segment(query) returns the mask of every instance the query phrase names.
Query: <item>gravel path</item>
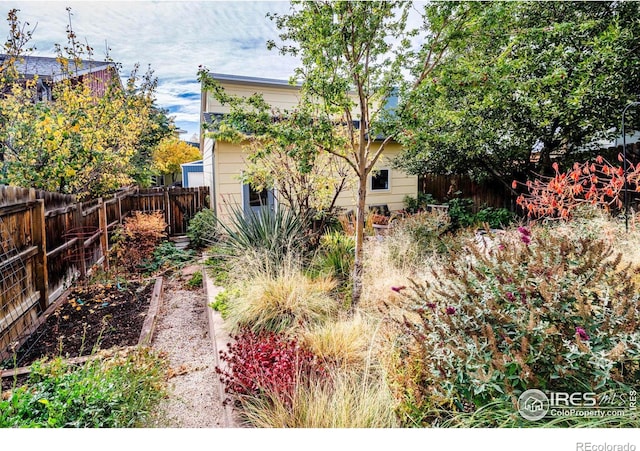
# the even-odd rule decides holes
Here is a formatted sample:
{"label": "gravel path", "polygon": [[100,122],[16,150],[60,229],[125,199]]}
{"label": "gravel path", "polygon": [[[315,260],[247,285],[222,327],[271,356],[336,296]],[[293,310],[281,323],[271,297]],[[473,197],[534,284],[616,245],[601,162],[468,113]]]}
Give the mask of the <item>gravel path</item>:
{"label": "gravel path", "polygon": [[152,345],[155,350],[166,353],[170,368],[169,373],[169,397],[164,400],[152,422],[151,427],[169,428],[216,428],[227,427],[227,421],[222,403],[219,381],[215,372],[216,360],[215,345],[210,335],[207,314],[207,299],[203,289],[187,290],[184,283],[189,280],[193,272],[200,269],[199,265],[183,269],[182,273],[165,280],[164,295],[157,322]]}

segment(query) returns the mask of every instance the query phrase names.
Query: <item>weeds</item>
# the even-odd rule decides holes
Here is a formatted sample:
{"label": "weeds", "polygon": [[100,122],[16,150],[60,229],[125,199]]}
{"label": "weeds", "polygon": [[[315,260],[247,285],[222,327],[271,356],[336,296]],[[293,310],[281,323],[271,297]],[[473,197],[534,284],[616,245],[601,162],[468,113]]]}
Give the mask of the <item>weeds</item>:
{"label": "weeds", "polygon": [[126,353],[116,354],[103,360],[97,359],[76,367],[58,358],[48,362],[40,361],[34,364],[27,384],[16,388],[0,401],[0,427],[31,427],[124,428],[142,426],[164,394],[164,364],[158,356],[146,349],[139,349]]}
{"label": "weeds", "polygon": [[187,265],[194,262],[196,258],[196,253],[192,250],[188,250],[178,249],[172,241],[164,241],[157,246],[154,250],[151,257],[147,260],[143,266],[146,272],[151,273],[155,273],[161,270],[173,270],[182,268]]}
{"label": "weeds", "polygon": [[196,272],[192,274],[191,278],[187,281],[186,285],[188,289],[193,290],[195,290],[203,287],[203,276],[201,271],[196,271]]}

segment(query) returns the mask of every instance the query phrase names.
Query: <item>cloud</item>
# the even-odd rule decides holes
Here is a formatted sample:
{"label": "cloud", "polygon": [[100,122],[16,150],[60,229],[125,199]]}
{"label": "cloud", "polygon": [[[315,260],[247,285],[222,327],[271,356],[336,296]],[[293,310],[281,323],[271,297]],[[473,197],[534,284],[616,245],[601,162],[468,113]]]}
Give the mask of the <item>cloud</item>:
{"label": "cloud", "polygon": [[143,72],[149,65],[158,78],[157,105],[169,109],[179,126],[186,131],[188,137],[199,132],[200,86],[197,80],[198,66],[204,65],[214,72],[288,80],[298,62],[294,58],[281,56],[266,49],[266,42],[279,36],[275,24],[265,16],[269,12],[286,13],[290,3],[282,1],[144,1],[2,1],[4,13],[13,8],[19,9],[18,17],[35,27],[33,38],[37,55],[52,56],[55,52],[54,44],[66,45],[66,29],[70,19],[65,7],[71,7],[71,22],[78,39],[93,46],[95,59],[103,59],[108,51],[113,60],[122,64],[122,76],[126,78],[138,62]]}

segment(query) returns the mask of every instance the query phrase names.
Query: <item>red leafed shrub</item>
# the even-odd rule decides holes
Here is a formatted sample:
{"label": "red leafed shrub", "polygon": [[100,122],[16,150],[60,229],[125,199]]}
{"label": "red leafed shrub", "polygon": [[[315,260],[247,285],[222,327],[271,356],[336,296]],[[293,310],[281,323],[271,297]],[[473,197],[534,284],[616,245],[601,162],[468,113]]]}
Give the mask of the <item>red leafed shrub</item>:
{"label": "red leafed shrub", "polygon": [[233,338],[233,344],[229,343],[227,351],[220,351],[220,359],[227,364],[225,369],[216,366],[216,372],[220,374],[227,393],[241,396],[245,395],[258,396],[262,394],[274,395],[286,403],[290,403],[294,390],[298,384],[316,377],[324,375],[325,371],[315,355],[300,346],[296,340],[288,338],[281,334],[270,332],[255,333],[246,329]]}
{"label": "red leafed shrub", "polygon": [[[575,163],[571,169],[564,173],[560,172],[557,163],[552,164],[556,174],[552,177],[542,177],[525,183],[529,193],[520,195],[516,201],[527,213],[529,217],[540,217],[569,219],[573,210],[579,205],[586,203],[598,205],[608,211],[611,207],[622,208],[622,202],[620,197],[623,192],[625,177],[623,168],[612,165],[599,155],[594,162]],[[628,167],[626,178],[629,189],[635,191],[640,191],[640,162],[636,167],[628,161]],[[517,188],[518,182],[513,181],[513,188]],[[623,162],[621,154],[618,159]]]}

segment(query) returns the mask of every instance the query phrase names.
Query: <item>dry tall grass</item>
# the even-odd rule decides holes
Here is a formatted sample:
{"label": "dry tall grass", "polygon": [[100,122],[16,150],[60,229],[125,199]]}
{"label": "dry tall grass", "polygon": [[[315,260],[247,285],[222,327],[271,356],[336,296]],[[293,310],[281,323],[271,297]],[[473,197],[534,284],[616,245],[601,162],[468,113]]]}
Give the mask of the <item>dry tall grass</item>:
{"label": "dry tall grass", "polygon": [[398,426],[394,408],[394,401],[391,393],[384,381],[379,376],[371,376],[357,371],[333,371],[330,378],[312,381],[307,384],[298,385],[290,405],[285,404],[276,396],[264,398],[250,398],[243,401],[242,415],[253,427],[270,428],[389,428]]}
{"label": "dry tall grass", "polygon": [[351,318],[345,318],[334,321],[329,321],[306,330],[302,335],[302,344],[330,366],[349,368],[353,370],[362,370],[370,364],[375,345],[377,326],[373,321],[363,319],[362,315],[357,315]]}
{"label": "dry tall grass", "polygon": [[256,332],[262,331],[289,332],[299,327],[322,322],[337,311],[337,303],[329,294],[336,286],[336,282],[329,278],[323,278],[312,280],[297,270],[290,268],[283,268],[278,275],[258,274],[240,290],[240,294],[230,302],[227,312],[227,320],[231,331],[236,331],[245,326]]}

